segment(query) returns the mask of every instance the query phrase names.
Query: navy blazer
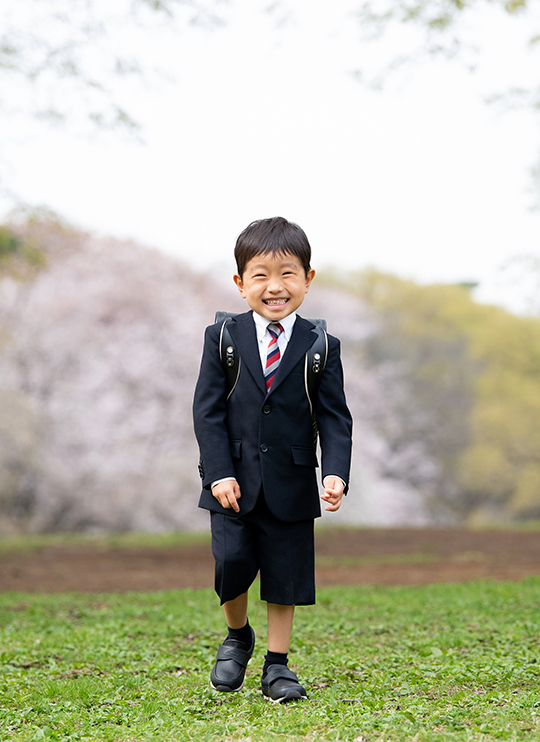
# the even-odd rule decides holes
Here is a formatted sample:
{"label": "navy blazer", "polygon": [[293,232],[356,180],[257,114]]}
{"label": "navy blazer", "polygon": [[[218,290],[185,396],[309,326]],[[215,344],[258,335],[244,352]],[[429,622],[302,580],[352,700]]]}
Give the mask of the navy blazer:
{"label": "navy blazer", "polygon": [[[252,511],[262,487],[270,511],[281,520],[291,522],[315,518],[321,515],[320,501],[315,471],[318,464],[313,438],[311,414],[304,381],[304,355],[317,337],[310,322],[297,315],[292,334],[273,381],[270,393],[266,391],[254,320],[251,311],[236,316],[228,325],[241,360],[238,381],[229,399],[225,374],[219,356],[220,322],[207,327],[199,377],[196,387],[193,407],[195,432],[200,450],[199,470],[203,487],[199,507],[237,517]],[[348,483],[350,470],[352,419],[345,400],[339,339],[328,335],[328,358],[321,379],[315,408],[322,455],[322,475],[336,475]],[[240,485],[239,513],[222,507],[211,492],[211,482],[234,476]]]}

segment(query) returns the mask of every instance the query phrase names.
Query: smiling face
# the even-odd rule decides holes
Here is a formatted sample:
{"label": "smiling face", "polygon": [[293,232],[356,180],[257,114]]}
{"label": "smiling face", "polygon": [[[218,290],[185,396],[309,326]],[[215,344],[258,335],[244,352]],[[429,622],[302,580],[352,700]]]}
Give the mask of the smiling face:
{"label": "smiling face", "polygon": [[238,273],[234,275],[233,279],[243,297],[254,311],[265,318],[276,322],[291,314],[300,307],[316,272],[311,268],[306,273],[299,259],[294,255],[288,253],[282,254],[275,254],[269,253],[257,255],[247,262],[242,278]]}

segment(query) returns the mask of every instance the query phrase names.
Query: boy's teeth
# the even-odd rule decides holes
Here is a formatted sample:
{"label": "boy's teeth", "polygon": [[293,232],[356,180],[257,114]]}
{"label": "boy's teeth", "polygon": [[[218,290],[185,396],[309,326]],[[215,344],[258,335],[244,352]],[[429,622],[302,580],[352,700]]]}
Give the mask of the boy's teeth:
{"label": "boy's teeth", "polygon": [[286,300],[267,300],[266,304],[273,305],[285,304],[286,302]]}

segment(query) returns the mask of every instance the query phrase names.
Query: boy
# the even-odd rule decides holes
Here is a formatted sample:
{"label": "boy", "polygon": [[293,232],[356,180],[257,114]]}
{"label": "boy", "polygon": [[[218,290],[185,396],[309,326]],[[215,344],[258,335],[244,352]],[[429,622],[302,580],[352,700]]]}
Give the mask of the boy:
{"label": "boy", "polygon": [[[233,280],[252,311],[238,315],[227,325],[240,358],[239,377],[230,393],[220,358],[220,322],[207,328],[194,402],[194,424],[200,450],[199,468],[203,488],[199,506],[211,511],[212,548],[216,564],[215,585],[228,623],[228,635],[218,651],[211,677],[212,688],[222,691],[239,691],[243,686],[246,666],[254,651],[255,636],[247,618],[248,590],[260,570],[261,599],[267,601],[268,647],[260,686],[265,697],[277,702],[308,698],[296,675],[286,665],[295,606],[314,604],[314,519],[321,514],[315,471],[317,464],[310,407],[304,379],[305,354],[316,339],[312,324],[296,314],[316,273],[310,266],[311,249],[303,229],[280,217],[252,222],[238,237],[235,250],[237,270]],[[325,510],[337,512],[347,488],[350,465],[352,420],[345,400],[338,339],[328,335],[327,362],[321,377],[315,409],[321,444]]]}

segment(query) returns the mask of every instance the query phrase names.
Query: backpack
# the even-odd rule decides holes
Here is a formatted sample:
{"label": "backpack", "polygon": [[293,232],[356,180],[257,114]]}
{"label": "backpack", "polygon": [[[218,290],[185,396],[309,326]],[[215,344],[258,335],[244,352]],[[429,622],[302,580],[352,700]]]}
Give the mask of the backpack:
{"label": "backpack", "polygon": [[[326,363],[328,351],[328,344],[326,328],[327,324],[325,319],[309,319],[308,321],[316,326],[312,329],[318,335],[315,341],[305,354],[304,371],[304,376],[306,393],[310,407],[312,422],[314,442],[316,442],[318,434],[314,408],[314,402]],[[235,387],[239,377],[241,362],[227,325],[236,314],[223,311],[216,311],[215,322],[224,321],[221,328],[219,345],[220,359],[226,375],[228,390],[227,398],[228,400]]]}

